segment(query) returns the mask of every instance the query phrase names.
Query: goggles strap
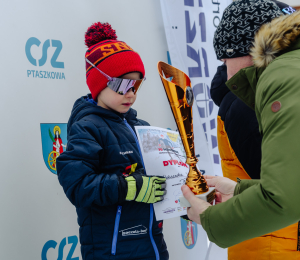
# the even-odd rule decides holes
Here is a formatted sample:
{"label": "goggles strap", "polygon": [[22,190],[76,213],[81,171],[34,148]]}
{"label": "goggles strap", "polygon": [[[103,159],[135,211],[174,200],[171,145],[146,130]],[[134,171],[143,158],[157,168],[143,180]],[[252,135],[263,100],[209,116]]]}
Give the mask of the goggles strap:
{"label": "goggles strap", "polygon": [[86,58],[85,58],[87,62],[95,68],[104,76],[110,81],[114,80],[109,76],[96,67],[95,65]]}

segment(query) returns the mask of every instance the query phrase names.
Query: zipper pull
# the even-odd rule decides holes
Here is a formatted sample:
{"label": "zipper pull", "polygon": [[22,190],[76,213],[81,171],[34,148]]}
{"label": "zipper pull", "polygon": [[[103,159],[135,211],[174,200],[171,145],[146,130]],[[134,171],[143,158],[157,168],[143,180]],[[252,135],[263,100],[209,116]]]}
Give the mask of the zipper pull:
{"label": "zipper pull", "polygon": [[122,207],[120,206],[118,206],[118,213],[122,213],[121,212]]}

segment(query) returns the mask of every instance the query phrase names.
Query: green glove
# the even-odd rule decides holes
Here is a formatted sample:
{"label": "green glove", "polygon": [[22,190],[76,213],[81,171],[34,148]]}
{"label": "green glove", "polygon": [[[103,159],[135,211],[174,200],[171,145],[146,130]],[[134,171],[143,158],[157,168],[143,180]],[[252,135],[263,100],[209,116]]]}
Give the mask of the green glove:
{"label": "green glove", "polygon": [[166,188],[166,178],[159,176],[147,176],[143,174],[144,169],[140,169],[126,177],[120,176],[119,194],[128,201],[133,201],[147,203],[155,203],[163,200],[163,198],[166,193],[165,186]]}

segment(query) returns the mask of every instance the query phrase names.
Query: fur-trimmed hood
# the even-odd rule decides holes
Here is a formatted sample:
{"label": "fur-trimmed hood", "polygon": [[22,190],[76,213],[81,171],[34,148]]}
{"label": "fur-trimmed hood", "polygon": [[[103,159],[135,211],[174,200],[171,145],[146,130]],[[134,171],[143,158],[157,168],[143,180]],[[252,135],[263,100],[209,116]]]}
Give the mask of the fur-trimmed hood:
{"label": "fur-trimmed hood", "polygon": [[290,15],[284,15],[274,19],[269,23],[263,25],[256,34],[254,42],[254,46],[251,50],[250,54],[253,58],[254,65],[257,67],[265,67],[271,63],[280,53],[292,45],[300,34],[300,10]]}

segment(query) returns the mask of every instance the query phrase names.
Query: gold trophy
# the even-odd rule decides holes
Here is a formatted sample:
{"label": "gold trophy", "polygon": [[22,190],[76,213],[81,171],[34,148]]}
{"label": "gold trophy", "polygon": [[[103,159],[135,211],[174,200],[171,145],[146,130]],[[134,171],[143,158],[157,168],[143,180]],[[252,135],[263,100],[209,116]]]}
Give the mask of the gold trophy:
{"label": "gold trophy", "polygon": [[[206,181],[200,171],[198,170],[197,165],[198,160],[195,155],[194,140],[193,123],[192,108],[194,97],[190,79],[185,73],[174,67],[163,62],[158,62],[158,70],[165,90],[178,128],[187,157],[186,162],[189,166],[189,172],[186,180],[186,184],[197,197],[210,203],[215,199],[215,188],[211,187],[208,187]],[[190,204],[183,196],[179,198],[181,207],[190,207]],[[168,78],[173,78],[170,82]]]}

